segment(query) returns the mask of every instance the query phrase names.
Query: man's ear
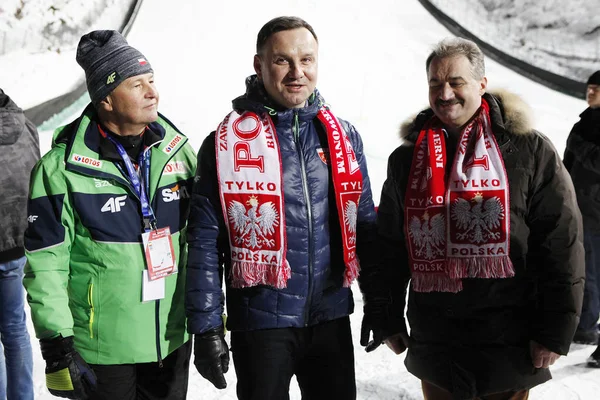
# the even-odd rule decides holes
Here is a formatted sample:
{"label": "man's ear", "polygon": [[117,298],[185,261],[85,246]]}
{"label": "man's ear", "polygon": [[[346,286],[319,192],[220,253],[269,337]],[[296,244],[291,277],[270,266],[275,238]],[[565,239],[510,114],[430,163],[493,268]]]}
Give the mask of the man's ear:
{"label": "man's ear", "polygon": [[259,79],[262,80],[262,69],[260,56],[257,53],[254,57],[254,59],[253,63],[254,69]]}
{"label": "man's ear", "polygon": [[487,85],[487,78],[485,77],[484,76],[480,82],[480,93],[481,97],[486,91]]}
{"label": "man's ear", "polygon": [[107,112],[113,111],[112,99],[111,98],[109,94],[106,98],[99,102],[98,107]]}

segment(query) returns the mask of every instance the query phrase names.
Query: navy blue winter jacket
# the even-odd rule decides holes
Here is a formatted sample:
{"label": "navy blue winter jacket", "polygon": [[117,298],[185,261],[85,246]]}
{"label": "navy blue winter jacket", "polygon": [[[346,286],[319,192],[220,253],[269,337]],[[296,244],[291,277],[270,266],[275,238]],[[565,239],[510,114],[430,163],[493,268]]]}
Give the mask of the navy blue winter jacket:
{"label": "navy blue winter jacket", "polygon": [[[189,248],[186,290],[186,308],[188,319],[188,332],[197,334],[222,326],[223,301],[222,280],[226,282],[227,330],[236,331],[309,326],[349,315],[353,311],[354,305],[351,289],[342,287],[344,267],[340,227],[329,165],[318,154],[328,149],[326,131],[317,118],[317,112],[323,101],[316,90],[305,108],[280,110],[271,107],[262,85],[254,75],[246,80],[247,92],[233,101],[233,108],[238,111],[252,111],[259,114],[270,112],[277,134],[282,161],[287,243],[287,257],[292,273],[285,289],[262,285],[248,288],[232,288],[229,281],[230,263],[229,241],[221,207],[217,182],[214,131],[206,138],[198,154],[198,168],[194,185],[188,229],[188,242]],[[363,177],[362,195],[360,199],[357,227],[357,253],[363,270],[372,268],[376,218],[361,138],[353,126],[345,121],[341,121],[355,151]]]}

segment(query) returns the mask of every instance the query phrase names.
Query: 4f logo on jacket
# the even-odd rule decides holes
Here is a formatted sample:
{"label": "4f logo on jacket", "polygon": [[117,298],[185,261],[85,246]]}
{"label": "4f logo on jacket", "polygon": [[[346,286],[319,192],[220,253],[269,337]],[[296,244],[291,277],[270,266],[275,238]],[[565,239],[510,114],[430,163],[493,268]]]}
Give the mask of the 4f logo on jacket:
{"label": "4f logo on jacket", "polygon": [[124,206],[125,205],[125,201],[127,198],[126,194],[122,196],[114,197],[109,198],[107,202],[105,203],[101,209],[101,212],[106,213],[104,212],[109,212],[113,213],[120,212],[123,205]]}

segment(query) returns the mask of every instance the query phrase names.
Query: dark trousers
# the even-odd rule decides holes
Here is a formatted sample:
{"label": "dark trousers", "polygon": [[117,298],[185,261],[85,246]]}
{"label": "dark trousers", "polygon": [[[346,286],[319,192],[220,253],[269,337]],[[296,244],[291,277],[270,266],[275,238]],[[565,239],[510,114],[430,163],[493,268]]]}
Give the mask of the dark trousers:
{"label": "dark trousers", "polygon": [[600,234],[593,233],[589,231],[585,230],[584,235],[585,258],[586,268],[586,279],[584,289],[584,296],[581,316],[578,328],[579,331],[587,332],[596,330],[600,313]]}
{"label": "dark trousers", "polygon": [[289,400],[289,388],[292,375],[296,376],[303,400],[356,400],[354,356],[349,316],[309,327],[272,329],[241,332],[231,332],[231,348],[237,379],[237,395],[239,400]]}
{"label": "dark trousers", "polygon": [[107,365],[90,364],[97,377],[98,389],[90,398],[90,400],[156,400],[160,399],[177,400],[185,400],[188,388],[189,366],[192,340],[186,343],[163,359],[162,369],[157,362],[133,364]]}
{"label": "dark trousers", "polygon": [[[454,398],[451,393],[441,388],[426,381],[421,381],[424,396],[424,400],[453,400]],[[514,391],[498,393],[475,398],[474,400],[527,400],[529,397],[529,390],[522,390],[520,391]]]}

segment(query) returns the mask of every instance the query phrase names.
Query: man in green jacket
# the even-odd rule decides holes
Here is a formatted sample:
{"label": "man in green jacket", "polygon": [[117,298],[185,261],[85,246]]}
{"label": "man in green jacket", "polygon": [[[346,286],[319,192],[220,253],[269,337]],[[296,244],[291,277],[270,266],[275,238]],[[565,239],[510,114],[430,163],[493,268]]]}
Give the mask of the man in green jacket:
{"label": "man in green jacket", "polygon": [[191,186],[196,165],[195,154],[186,137],[157,111],[159,97],[150,63],[116,31],[94,31],[82,36],[75,57],[85,71],[88,91],[92,101],[79,118],[55,132],[52,148],[35,167],[32,173],[25,244],[28,261],[24,279],[35,329],[46,364],[46,383],[50,392],[58,397],[102,399],[186,399],[190,348],[184,309],[184,282],[186,258],[185,232]]}

